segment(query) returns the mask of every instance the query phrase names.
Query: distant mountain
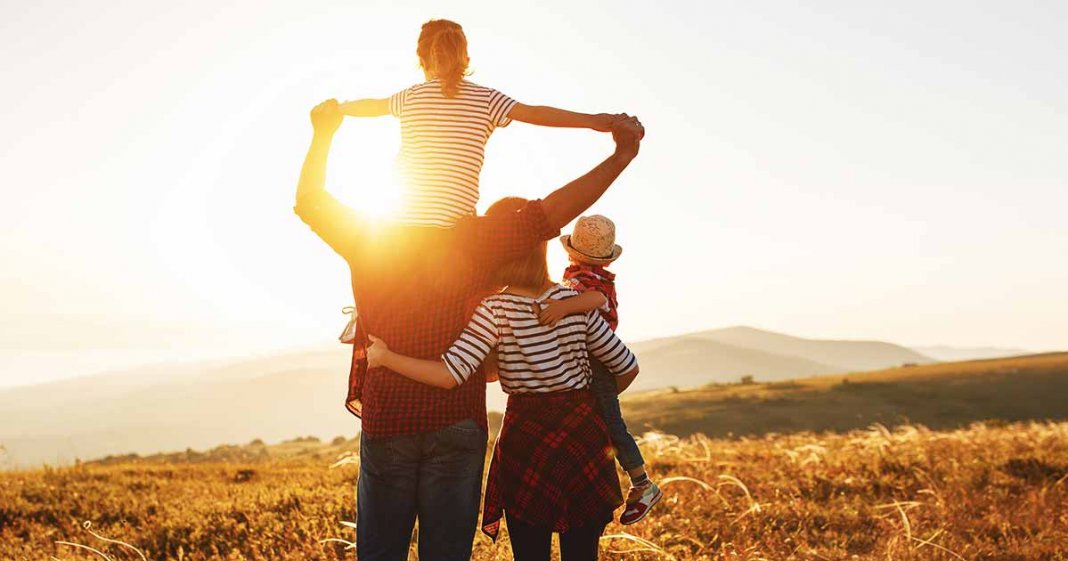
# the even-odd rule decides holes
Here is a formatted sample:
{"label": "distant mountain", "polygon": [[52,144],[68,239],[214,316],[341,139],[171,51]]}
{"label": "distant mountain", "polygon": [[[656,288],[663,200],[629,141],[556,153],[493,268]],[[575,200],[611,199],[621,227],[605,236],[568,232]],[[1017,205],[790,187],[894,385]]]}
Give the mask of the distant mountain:
{"label": "distant mountain", "polygon": [[641,391],[667,387],[690,387],[713,383],[737,382],[744,376],[752,376],[759,381],[770,381],[844,371],[850,369],[821,363],[798,357],[788,356],[726,344],[696,334],[646,342],[632,345],[639,358],[641,373],[634,382],[633,389]]}
{"label": "distant mountain", "polygon": [[[241,360],[164,365],[0,391],[0,444],[8,451],[0,456],[0,466],[60,464],[112,454],[164,452],[252,441],[257,438],[273,443],[302,434],[326,438],[355,435],[360,424],[342,406],[348,374],[349,347],[333,346]],[[743,376],[753,376],[756,381],[772,381],[816,375],[933,362],[928,357],[899,346],[881,342],[809,340],[743,327],[735,327],[632,344],[643,369],[633,389],[641,391],[672,387],[693,387],[715,382],[737,382]],[[506,401],[497,383],[488,388],[488,405],[491,410],[503,410]]]}
{"label": "distant mountain", "polygon": [[823,374],[870,370],[910,364],[929,364],[937,361],[913,350],[894,344],[875,341],[825,340],[807,339],[746,327],[732,327],[637,343],[632,346],[638,354],[644,372],[635,382],[635,388],[642,389],[671,386],[685,387],[716,382],[737,382],[743,376],[751,376],[757,381],[774,381]]}
{"label": "distant mountain", "polygon": [[742,326],[701,332],[696,336],[739,347],[759,350],[785,356],[797,357],[831,366],[836,371],[860,371],[877,369],[900,365],[904,363],[926,364],[938,361],[912,349],[891,343],[876,341],[806,339]]}
{"label": "distant mountain", "polygon": [[940,361],[959,361],[998,358],[1019,356],[1032,354],[1033,351],[1021,349],[989,347],[963,347],[941,346],[913,346],[912,349]]}
{"label": "distant mountain", "polygon": [[[258,438],[276,442],[298,435],[315,435],[328,438],[340,435],[353,436],[358,430],[358,421],[342,407],[347,383],[349,348],[340,346],[237,361],[173,365],[77,379],[0,391],[0,410],[4,419],[0,427],[0,445],[7,447],[7,465],[63,464],[107,454],[140,453],[211,447],[222,443],[243,442]],[[0,455],[0,467],[6,459]]]}

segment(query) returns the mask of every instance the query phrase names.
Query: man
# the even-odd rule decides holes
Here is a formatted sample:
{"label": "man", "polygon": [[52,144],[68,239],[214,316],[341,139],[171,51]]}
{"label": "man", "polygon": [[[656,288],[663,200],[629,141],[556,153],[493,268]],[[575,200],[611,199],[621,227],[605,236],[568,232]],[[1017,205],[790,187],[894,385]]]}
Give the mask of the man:
{"label": "man", "polygon": [[[464,329],[477,302],[492,290],[492,274],[497,264],[527,252],[533,245],[551,238],[597,200],[636,156],[644,131],[638,119],[624,115],[613,125],[615,152],[585,175],[511,215],[465,218],[449,229],[396,225],[382,226],[364,220],[325,191],[326,163],[332,139],[343,118],[335,99],[314,107],[311,116],[314,133],[297,188],[295,213],[350,265],[351,282],[362,330],[387,339],[396,352],[423,359],[438,359]],[[356,344],[347,406],[362,418],[360,475],[357,490],[357,552],[361,561],[406,560],[414,522],[419,521],[419,557],[424,561],[469,559],[477,523],[487,436],[484,372],[478,372],[464,385],[451,391],[419,384],[385,369],[358,370]]]}

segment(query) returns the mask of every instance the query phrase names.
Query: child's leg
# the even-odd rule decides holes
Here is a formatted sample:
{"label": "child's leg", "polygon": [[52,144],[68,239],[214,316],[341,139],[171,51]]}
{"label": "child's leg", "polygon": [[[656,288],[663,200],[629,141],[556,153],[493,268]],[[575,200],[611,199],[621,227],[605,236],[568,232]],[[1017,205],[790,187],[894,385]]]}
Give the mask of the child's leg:
{"label": "child's leg", "polygon": [[621,466],[629,475],[633,484],[641,484],[648,481],[641,452],[633,437],[629,432],[625,422],[622,417],[619,403],[617,387],[615,378],[600,361],[591,356],[590,361],[593,374],[592,389],[600,408],[602,416],[606,423],[610,437],[617,453],[617,459]]}

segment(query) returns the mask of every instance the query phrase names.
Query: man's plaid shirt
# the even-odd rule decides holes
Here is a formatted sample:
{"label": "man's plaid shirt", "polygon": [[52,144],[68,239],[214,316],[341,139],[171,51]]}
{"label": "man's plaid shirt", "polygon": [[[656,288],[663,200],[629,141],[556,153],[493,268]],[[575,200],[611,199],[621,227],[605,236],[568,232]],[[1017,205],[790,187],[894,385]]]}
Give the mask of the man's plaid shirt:
{"label": "man's plaid shirt", "polygon": [[[358,310],[361,335],[372,334],[385,340],[395,352],[422,359],[438,360],[465,328],[478,302],[495,289],[492,278],[498,264],[529,252],[536,244],[559,235],[549,223],[539,201],[532,201],[523,209],[511,215],[465,218],[449,229],[395,225],[387,226],[366,221],[325,191],[299,201],[295,213],[350,265],[352,288]],[[355,345],[346,404],[356,400],[362,403],[362,432],[370,437],[385,437],[437,430],[468,418],[486,426],[485,375],[481,369],[465,384],[449,391],[415,382],[385,368],[361,369],[362,344]]]}

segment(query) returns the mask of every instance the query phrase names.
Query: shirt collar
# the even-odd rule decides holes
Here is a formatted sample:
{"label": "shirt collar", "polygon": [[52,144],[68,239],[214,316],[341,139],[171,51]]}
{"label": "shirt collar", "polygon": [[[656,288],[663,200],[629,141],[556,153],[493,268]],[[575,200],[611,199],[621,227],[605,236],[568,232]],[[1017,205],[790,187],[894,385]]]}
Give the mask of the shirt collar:
{"label": "shirt collar", "polygon": [[591,274],[610,282],[615,280],[615,274],[607,270],[602,265],[598,265],[579,263],[572,263],[566,270],[567,274],[572,276],[576,274],[583,273]]}

